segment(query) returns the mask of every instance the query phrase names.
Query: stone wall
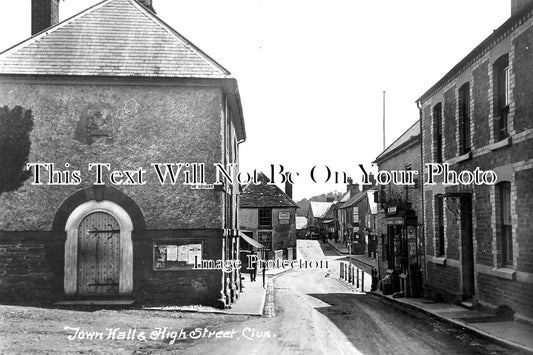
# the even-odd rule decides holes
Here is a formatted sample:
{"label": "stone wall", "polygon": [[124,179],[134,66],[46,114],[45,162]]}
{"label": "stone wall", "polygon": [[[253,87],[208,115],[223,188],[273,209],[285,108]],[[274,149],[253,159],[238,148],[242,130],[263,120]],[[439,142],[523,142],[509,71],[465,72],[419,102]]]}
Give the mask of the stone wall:
{"label": "stone wall", "polygon": [[[222,228],[222,205],[220,192],[212,190],[192,190],[180,181],[175,185],[159,183],[151,163],[206,163],[206,182],[214,182],[214,162],[222,162],[222,124],[223,110],[221,89],[211,87],[194,87],[135,85],[112,85],[44,84],[40,82],[31,84],[7,83],[0,84],[0,105],[11,107],[18,105],[33,111],[35,125],[31,135],[31,149],[28,162],[54,163],[56,169],[69,170],[80,170],[82,181],[80,185],[58,186],[45,185],[31,185],[29,179],[18,191],[1,194],[0,199],[0,230],[50,230],[56,212],[66,198],[78,190],[91,186],[95,179],[94,171],[88,171],[88,162],[110,163],[112,170],[127,170],[146,169],[146,186],[123,185],[114,186],[135,201],[142,210],[148,229],[193,228]],[[88,122],[95,121],[94,135],[87,137]]]}

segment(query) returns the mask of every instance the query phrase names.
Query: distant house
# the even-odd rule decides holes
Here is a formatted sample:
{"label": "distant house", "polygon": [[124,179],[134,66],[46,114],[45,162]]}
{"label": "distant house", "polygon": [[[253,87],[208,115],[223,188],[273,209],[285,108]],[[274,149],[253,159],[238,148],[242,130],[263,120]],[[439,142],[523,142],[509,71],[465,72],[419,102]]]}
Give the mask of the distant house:
{"label": "distant house", "polygon": [[[259,242],[263,246],[269,251],[268,255],[273,255],[275,251],[282,251],[287,255],[287,249],[292,249],[296,244],[296,211],[298,206],[289,195],[284,192],[274,184],[269,184],[269,180],[264,174],[260,173],[259,178],[260,184],[256,185],[252,183],[244,187],[240,196],[239,217],[239,223],[242,233],[253,240],[247,243],[252,247],[256,247],[254,241]],[[242,244],[241,248],[246,248]],[[247,241],[250,239],[244,238]]]}
{"label": "distant house", "polygon": [[307,228],[307,218],[305,217],[300,216],[296,216],[296,225],[297,239],[304,239]]}
{"label": "distant house", "polygon": [[353,183],[353,179],[349,178],[345,193],[339,198],[338,202],[334,206],[336,225],[336,232],[338,237],[338,241],[345,242],[348,235],[348,229],[347,220],[346,209],[342,208],[344,204],[359,192],[359,185]]}
{"label": "distant house", "polygon": [[325,232],[323,228],[323,222],[330,208],[333,204],[333,202],[325,202],[311,201],[307,214],[308,227],[308,231],[310,238],[320,238]]}
{"label": "distant house", "polygon": [[374,194],[375,190],[368,189],[370,185],[363,186],[363,191],[358,192],[345,202],[338,207],[344,217],[344,227],[346,231],[345,237],[347,242],[351,242],[353,255],[367,255],[373,258],[375,257],[375,216],[377,212],[376,204],[374,201]]}

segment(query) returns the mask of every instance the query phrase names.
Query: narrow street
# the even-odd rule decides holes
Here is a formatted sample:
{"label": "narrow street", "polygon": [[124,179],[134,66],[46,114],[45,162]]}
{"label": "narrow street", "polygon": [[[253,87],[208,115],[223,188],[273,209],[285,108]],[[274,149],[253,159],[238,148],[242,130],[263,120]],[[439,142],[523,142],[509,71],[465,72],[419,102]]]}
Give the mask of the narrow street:
{"label": "narrow street", "polygon": [[[339,257],[333,248],[314,241],[305,241],[299,249],[300,255],[310,260],[327,260],[331,270],[292,270],[279,275],[270,281],[265,317],[239,316],[206,313],[160,312],[141,310],[110,310],[86,311],[7,306],[0,306],[0,354],[35,353],[173,354],[178,352],[188,354],[474,354],[519,354],[467,333],[459,328],[369,294],[356,293],[338,280]],[[166,327],[170,331],[176,331],[174,340],[170,337],[142,340],[118,337],[110,340],[105,336],[110,329],[119,328],[123,331],[131,329],[148,334],[156,329]],[[76,326],[86,333],[72,339]],[[104,333],[103,340],[91,335],[96,330]],[[182,330],[188,335],[183,337],[175,336]]]}
{"label": "narrow street", "polygon": [[[336,253],[328,246],[323,248],[327,256],[321,257],[330,260],[331,274],[326,270],[295,270],[280,275],[274,279],[275,317],[255,319],[242,322],[237,329],[237,334],[241,334],[248,329],[253,329],[266,337],[258,337],[251,340],[240,337],[223,342],[209,342],[195,344],[187,350],[193,353],[206,353],[213,351],[235,354],[293,353],[318,354],[514,354],[512,350],[493,344],[469,334],[458,328],[438,321],[418,312],[408,310],[371,295],[354,293],[338,280],[338,265]],[[316,256],[317,252],[311,250],[310,255]]]}

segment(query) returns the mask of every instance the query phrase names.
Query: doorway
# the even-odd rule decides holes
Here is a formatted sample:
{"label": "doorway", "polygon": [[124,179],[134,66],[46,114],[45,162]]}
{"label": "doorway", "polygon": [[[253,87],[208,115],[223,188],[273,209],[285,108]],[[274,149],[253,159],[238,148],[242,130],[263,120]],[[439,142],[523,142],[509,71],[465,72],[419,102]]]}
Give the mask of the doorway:
{"label": "doorway", "polygon": [[473,241],[472,218],[472,205],[471,196],[462,196],[460,201],[461,235],[462,256],[461,254],[463,286],[463,297],[466,299],[472,298],[475,294],[474,279],[474,262]]}
{"label": "doorway", "polygon": [[105,212],[93,212],[85,217],[80,223],[78,231],[78,282],[77,287],[78,294],[117,294],[119,289],[120,251],[120,228],[118,223],[114,217]]}
{"label": "doorway", "polygon": [[111,201],[96,201],[92,200],[84,203],[75,208],[68,218],[65,227],[67,234],[67,239],[65,243],[65,255],[64,286],[66,295],[78,295],[82,296],[91,295],[121,295],[130,294],[133,290],[133,246],[131,237],[133,226],[130,216],[122,207]]}

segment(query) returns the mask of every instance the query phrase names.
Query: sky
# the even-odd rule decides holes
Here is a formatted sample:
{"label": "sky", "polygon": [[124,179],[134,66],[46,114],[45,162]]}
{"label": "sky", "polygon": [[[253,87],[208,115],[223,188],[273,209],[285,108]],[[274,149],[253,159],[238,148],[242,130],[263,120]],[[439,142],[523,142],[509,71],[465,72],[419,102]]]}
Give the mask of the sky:
{"label": "sky", "polygon": [[[246,126],[247,140],[240,145],[240,171],[269,171],[271,163],[279,170],[281,164],[286,171],[298,172],[293,188],[294,200],[336,190],[346,191],[342,181],[321,183],[326,177],[326,168],[360,179],[359,163],[368,166],[383,150],[383,91],[386,91],[386,146],[390,144],[419,119],[419,114],[415,101],[475,47],[510,17],[510,0],[373,0],[153,0],[153,5],[159,17],[230,71],[238,81]],[[30,37],[30,0],[9,1],[0,14],[0,51]],[[96,0],[60,0],[60,20],[65,19],[100,1]],[[318,183],[311,181],[310,173],[314,165]]]}

